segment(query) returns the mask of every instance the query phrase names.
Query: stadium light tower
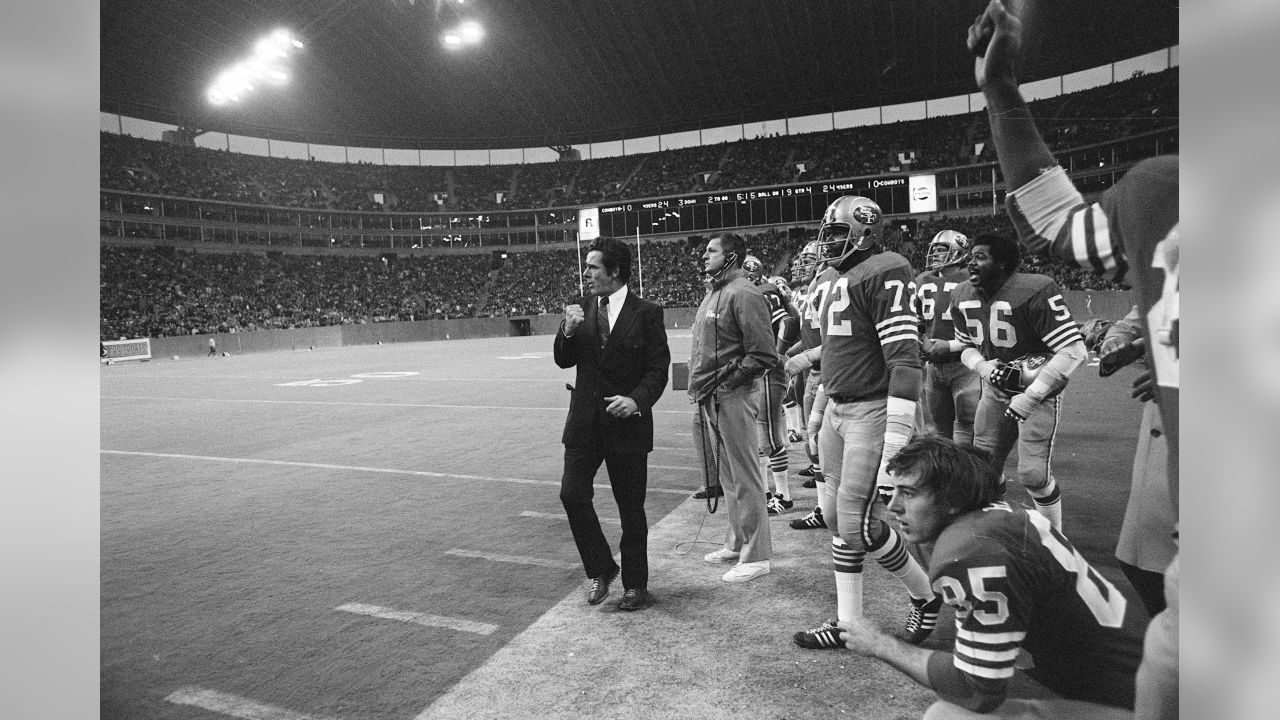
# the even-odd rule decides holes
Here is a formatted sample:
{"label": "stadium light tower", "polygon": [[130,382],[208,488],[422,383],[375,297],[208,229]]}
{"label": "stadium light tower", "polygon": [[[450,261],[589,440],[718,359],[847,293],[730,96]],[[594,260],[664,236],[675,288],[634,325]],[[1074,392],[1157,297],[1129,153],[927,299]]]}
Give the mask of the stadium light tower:
{"label": "stadium light tower", "polygon": [[232,68],[219,74],[217,81],[207,90],[206,97],[210,103],[217,106],[225,105],[229,102],[238,102],[249,95],[255,88],[256,83],[278,86],[286,84],[290,77],[284,63],[292,53],[304,47],[303,43],[286,29],[277,29],[267,36],[260,39],[254,44],[252,55],[236,63]]}

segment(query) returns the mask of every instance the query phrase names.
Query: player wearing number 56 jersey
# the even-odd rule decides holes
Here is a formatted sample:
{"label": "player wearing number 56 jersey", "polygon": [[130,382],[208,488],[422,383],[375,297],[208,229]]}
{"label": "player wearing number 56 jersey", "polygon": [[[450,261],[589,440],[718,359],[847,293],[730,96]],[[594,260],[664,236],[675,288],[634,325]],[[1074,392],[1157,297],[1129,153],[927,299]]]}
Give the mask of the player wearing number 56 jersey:
{"label": "player wearing number 56 jersey", "polygon": [[[1062,391],[1070,374],[1087,356],[1083,339],[1057,284],[1047,276],[1015,272],[1021,259],[1017,240],[988,232],[975,238],[969,264],[970,279],[953,291],[949,312],[955,327],[955,349],[962,349],[961,360],[982,378],[982,390],[974,422],[974,445],[991,452],[1001,469],[1014,445],[1018,445],[1018,477],[1035,502],[1036,507],[1060,531],[1062,526],[1062,497],[1051,471],[1051,453],[1058,426]],[[1029,353],[1052,354],[1032,384],[1012,394],[999,387],[1004,364]]]}
{"label": "player wearing number 56 jersey", "polygon": [[972,444],[974,416],[980,392],[979,376],[960,362],[960,351],[950,349],[950,343],[955,337],[954,327],[948,310],[952,291],[970,277],[967,267],[972,242],[964,235],[952,229],[938,232],[928,247],[927,269],[917,276],[911,301],[912,309],[921,322],[922,356],[925,361],[924,376],[921,388],[922,432],[942,437],[950,437],[963,444]]}
{"label": "player wearing number 56 jersey", "polygon": [[[1131,718],[1135,695],[1135,677],[1141,654],[1142,613],[1116,587],[1096,571],[1043,516],[1003,499],[1004,483],[987,452],[939,437],[914,438],[888,465],[895,491],[888,510],[898,519],[903,536],[913,542],[933,545],[929,574],[933,587],[956,612],[956,637],[953,652],[931,651],[898,643],[864,622],[840,623],[841,637],[852,651],[885,660],[940,696],[925,716],[932,719],[972,718],[976,712],[1002,718]],[[1027,673],[1061,698],[1026,700],[1005,698],[1021,650],[1031,654],[1034,666]]]}
{"label": "player wearing number 56 jersey", "polygon": [[[829,399],[819,438],[819,456],[826,482],[820,496],[821,512],[833,534],[832,548],[837,594],[837,620],[862,615],[863,560],[868,553],[903,582],[914,603],[905,634],[914,642],[920,642],[932,631],[941,602],[929,588],[927,578],[894,529],[882,520],[884,506],[876,500],[876,486],[885,464],[911,437],[920,380],[919,336],[916,319],[909,308],[913,272],[905,257],[878,247],[883,217],[879,206],[863,196],[843,196],[827,209],[817,237],[822,260],[828,266],[816,280],[814,292],[823,299],[817,309],[822,345],[797,354],[785,366],[789,373],[801,372],[820,356],[824,391]],[[794,635],[795,642],[811,650],[840,647],[831,620],[811,630]]]}

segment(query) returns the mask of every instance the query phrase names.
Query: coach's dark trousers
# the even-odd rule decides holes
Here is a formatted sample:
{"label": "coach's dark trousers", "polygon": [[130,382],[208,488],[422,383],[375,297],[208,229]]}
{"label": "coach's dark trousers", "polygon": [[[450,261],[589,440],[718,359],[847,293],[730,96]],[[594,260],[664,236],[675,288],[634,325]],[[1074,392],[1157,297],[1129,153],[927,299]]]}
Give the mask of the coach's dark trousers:
{"label": "coach's dark trousers", "polygon": [[604,576],[617,567],[602,529],[593,504],[594,489],[593,481],[601,462],[605,464],[621,521],[621,575],[625,589],[647,589],[648,572],[647,555],[647,520],[644,508],[647,482],[647,453],[607,453],[580,447],[566,447],[560,497],[567,514],[573,536],[589,578]]}

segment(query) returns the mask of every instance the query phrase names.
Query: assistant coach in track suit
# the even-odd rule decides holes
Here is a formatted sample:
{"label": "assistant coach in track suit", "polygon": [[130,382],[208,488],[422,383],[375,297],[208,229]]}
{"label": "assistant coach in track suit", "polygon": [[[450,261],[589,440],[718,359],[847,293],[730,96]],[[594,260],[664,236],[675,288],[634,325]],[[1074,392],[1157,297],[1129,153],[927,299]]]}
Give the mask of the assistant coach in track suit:
{"label": "assistant coach in track suit", "polygon": [[606,465],[621,522],[621,573],[625,592],[619,608],[636,611],[648,604],[647,523],[644,507],[647,482],[647,456],[653,447],[652,407],[665,390],[670,359],[662,308],[631,293],[626,285],[631,275],[631,251],[624,242],[610,238],[599,238],[590,246],[583,275],[587,293],[581,304],[568,305],[554,344],[554,360],[560,368],[578,368],[562,440],[566,449],[560,496],[591,587],[587,599],[592,605],[602,602],[619,571],[593,505],[593,479],[602,462]]}

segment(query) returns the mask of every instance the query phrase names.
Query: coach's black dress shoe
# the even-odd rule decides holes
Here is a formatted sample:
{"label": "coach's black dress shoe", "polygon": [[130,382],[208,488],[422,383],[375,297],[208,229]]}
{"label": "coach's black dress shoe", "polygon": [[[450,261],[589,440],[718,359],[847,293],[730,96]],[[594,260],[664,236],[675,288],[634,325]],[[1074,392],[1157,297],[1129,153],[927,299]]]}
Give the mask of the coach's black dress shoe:
{"label": "coach's black dress shoe", "polygon": [[609,592],[609,587],[612,581],[617,578],[620,568],[616,567],[611,571],[604,575],[596,577],[591,579],[591,587],[588,593],[587,600],[589,604],[594,605],[598,604],[606,598]]}
{"label": "coach's black dress shoe", "polygon": [[626,589],[623,598],[619,605],[619,609],[626,611],[632,611],[639,610],[647,606],[652,599],[646,589]]}

